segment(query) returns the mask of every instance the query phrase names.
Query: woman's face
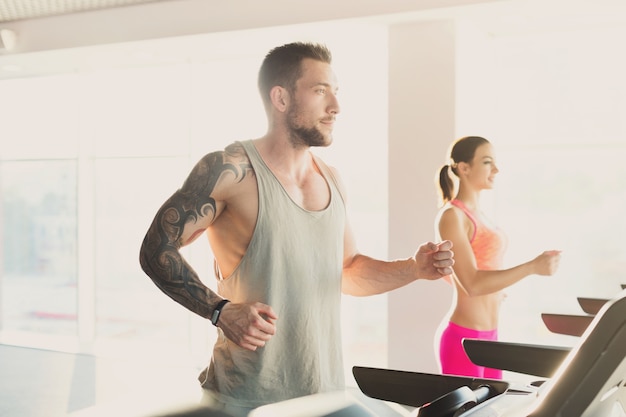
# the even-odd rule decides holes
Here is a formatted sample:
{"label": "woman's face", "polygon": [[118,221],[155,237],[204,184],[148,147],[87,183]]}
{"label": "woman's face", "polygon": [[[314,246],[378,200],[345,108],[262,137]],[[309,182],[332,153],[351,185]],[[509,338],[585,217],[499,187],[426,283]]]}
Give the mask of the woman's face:
{"label": "woman's face", "polygon": [[469,168],[467,172],[467,180],[477,189],[489,189],[493,188],[494,180],[495,176],[499,171],[496,165],[494,150],[490,143],[485,143],[476,148],[474,157],[469,165]]}

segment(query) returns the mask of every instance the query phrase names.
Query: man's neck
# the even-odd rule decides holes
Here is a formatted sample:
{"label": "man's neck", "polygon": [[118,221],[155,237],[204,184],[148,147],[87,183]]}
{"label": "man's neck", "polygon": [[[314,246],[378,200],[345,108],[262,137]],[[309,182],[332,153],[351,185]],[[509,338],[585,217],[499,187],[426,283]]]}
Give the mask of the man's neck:
{"label": "man's neck", "polygon": [[316,169],[308,146],[294,147],[292,143],[287,139],[273,136],[265,136],[255,141],[254,142],[260,155],[271,170],[280,177],[291,180],[297,183],[309,174],[311,169]]}

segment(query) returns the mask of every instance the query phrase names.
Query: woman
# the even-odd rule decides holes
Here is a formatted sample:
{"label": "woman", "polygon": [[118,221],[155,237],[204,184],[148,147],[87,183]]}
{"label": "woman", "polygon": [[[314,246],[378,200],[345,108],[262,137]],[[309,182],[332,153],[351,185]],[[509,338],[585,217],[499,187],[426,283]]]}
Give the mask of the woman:
{"label": "woman", "polygon": [[[504,296],[502,290],[530,275],[552,275],[557,271],[561,251],[553,250],[544,252],[532,260],[508,269],[503,269],[503,257],[506,247],[506,237],[497,227],[493,226],[481,211],[479,201],[481,191],[493,188],[494,179],[498,171],[493,148],[489,141],[482,137],[470,136],[457,140],[451,148],[449,165],[444,165],[439,172],[439,183],[443,204],[436,221],[436,230],[440,239],[452,241],[455,254],[454,273],[448,278],[454,288],[454,300],[450,312],[442,324],[443,330],[440,337],[439,352],[440,367],[443,374],[448,374],[493,379],[502,379],[502,371],[478,366],[472,363],[462,347],[462,338],[470,338],[488,340],[497,340],[498,321],[500,304]],[[458,178],[458,191],[453,198],[454,184],[450,172]]]}

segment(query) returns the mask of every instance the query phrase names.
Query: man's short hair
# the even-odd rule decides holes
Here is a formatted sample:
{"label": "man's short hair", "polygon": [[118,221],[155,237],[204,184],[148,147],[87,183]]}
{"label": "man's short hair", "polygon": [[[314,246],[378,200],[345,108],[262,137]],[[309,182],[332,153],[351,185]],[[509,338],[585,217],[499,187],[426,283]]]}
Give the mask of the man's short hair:
{"label": "man's short hair", "polygon": [[294,92],[297,80],[302,76],[301,62],[306,58],[312,59],[330,64],[332,61],[332,56],[330,51],[326,46],[317,43],[299,42],[294,42],[277,47],[269,51],[265,57],[259,71],[258,82],[258,86],[264,105],[268,106],[270,101],[269,94],[271,89],[275,86],[280,86]]}

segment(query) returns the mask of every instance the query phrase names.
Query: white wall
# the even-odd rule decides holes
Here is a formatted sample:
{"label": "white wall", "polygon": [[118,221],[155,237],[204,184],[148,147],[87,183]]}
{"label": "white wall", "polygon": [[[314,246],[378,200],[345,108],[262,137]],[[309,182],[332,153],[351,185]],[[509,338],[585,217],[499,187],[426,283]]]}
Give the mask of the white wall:
{"label": "white wall", "polygon": [[[427,22],[401,24],[390,27],[389,114],[389,191],[389,245],[391,258],[410,257],[420,244],[434,239],[434,220],[437,210],[437,197],[434,179],[437,169],[443,164],[446,150],[455,133],[455,24],[451,21]],[[437,372],[432,338],[440,321],[450,305],[451,289],[445,282],[418,281],[389,295],[389,368],[426,372]]]}

